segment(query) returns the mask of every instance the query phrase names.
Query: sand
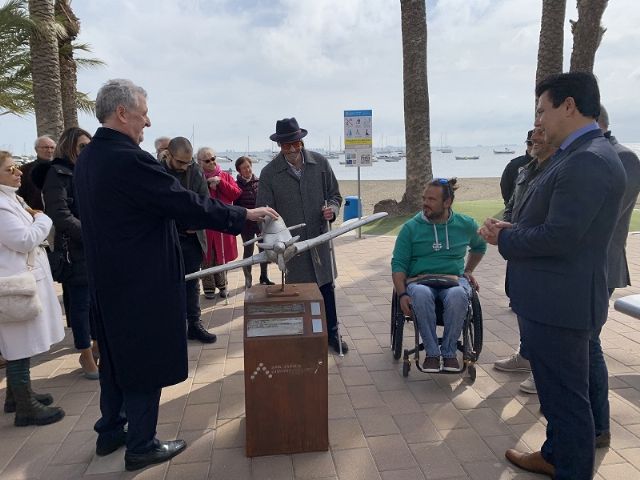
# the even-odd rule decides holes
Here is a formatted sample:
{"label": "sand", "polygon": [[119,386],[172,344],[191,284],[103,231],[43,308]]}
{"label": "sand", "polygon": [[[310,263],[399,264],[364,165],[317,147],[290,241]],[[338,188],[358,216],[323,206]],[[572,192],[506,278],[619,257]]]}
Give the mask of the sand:
{"label": "sand", "polygon": [[[405,190],[405,180],[363,180],[361,183],[361,194],[364,216],[373,213],[373,207],[378,201],[386,199],[393,199],[400,201]],[[500,200],[501,196],[499,184],[500,178],[473,178],[465,179],[461,178],[457,180],[459,188],[456,192],[456,201],[487,200]],[[353,180],[339,180],[340,190],[343,197],[353,195],[357,195],[357,181]]]}

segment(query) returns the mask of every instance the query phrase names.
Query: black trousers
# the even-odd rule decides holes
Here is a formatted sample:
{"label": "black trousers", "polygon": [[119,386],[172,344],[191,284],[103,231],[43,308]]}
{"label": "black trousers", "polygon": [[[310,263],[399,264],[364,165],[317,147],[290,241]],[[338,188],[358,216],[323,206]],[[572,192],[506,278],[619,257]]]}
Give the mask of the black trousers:
{"label": "black trousers", "polygon": [[[203,259],[203,251],[199,241],[196,235],[188,235],[186,236],[180,236],[180,242],[185,270],[185,274],[193,273],[199,270]],[[200,320],[201,314],[199,299],[200,294],[199,289],[199,280],[196,279],[185,282],[187,311],[186,314],[187,321],[190,323],[196,322]]]}
{"label": "black trousers", "polygon": [[326,317],[328,337],[330,338],[337,334],[337,312],[336,307],[335,292],[333,283],[328,283],[319,287],[321,294],[322,294],[325,306]]}
{"label": "black trousers", "polygon": [[[100,403],[101,417],[94,426],[94,430],[98,433],[99,437],[119,436],[128,421],[128,428],[126,446],[128,453],[147,453],[153,448],[155,441],[156,429],[158,418],[161,388],[148,391],[134,391],[121,389],[116,383],[111,375],[105,375],[100,371]],[[101,358],[100,367],[105,362],[110,363],[108,348],[103,348],[101,352]]]}

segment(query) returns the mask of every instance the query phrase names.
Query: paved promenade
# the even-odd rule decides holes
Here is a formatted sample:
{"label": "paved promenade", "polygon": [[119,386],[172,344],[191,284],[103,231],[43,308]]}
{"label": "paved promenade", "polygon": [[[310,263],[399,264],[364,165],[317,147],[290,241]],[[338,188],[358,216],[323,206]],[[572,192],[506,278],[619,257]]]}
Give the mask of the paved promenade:
{"label": "paved promenade", "polygon": [[[351,352],[343,358],[329,355],[329,421],[330,447],[329,452],[250,458],[244,456],[244,395],[242,329],[243,301],[242,272],[230,273],[231,302],[203,300],[203,321],[219,338],[215,345],[189,344],[190,375],[187,381],[163,391],[158,430],[159,438],[185,438],[190,447],[173,461],[137,472],[124,472],[124,448],[102,459],[94,455],[96,435],[91,429],[99,414],[98,382],[82,378],[69,331],[64,342],[33,361],[32,375],[37,390],[51,392],[67,414],[63,421],[46,427],[13,428],[13,415],[0,414],[0,480],[35,479],[146,479],[286,480],[290,479],[391,480],[453,479],[495,480],[547,478],[522,472],[506,462],[503,451],[510,447],[538,450],[543,440],[545,428],[536,396],[519,393],[518,386],[527,374],[505,374],[492,369],[492,362],[511,353],[518,340],[516,321],[503,292],[504,263],[492,246],[477,271],[484,318],[484,344],[475,384],[455,375],[422,374],[413,367],[407,380],[401,376],[401,364],[393,360],[389,348],[390,298],[392,287],[389,263],[395,237],[371,237],[359,240],[349,235],[336,240],[339,273],[337,295],[338,311]],[[602,338],[610,374],[612,431],[612,448],[597,452],[597,479],[640,479],[640,322],[611,310]],[[615,297],[640,292],[640,236],[630,236],[628,254],[636,286],[616,292]],[[0,370],[0,401],[4,400],[6,383],[4,370]],[[279,276],[272,266],[272,279]]]}

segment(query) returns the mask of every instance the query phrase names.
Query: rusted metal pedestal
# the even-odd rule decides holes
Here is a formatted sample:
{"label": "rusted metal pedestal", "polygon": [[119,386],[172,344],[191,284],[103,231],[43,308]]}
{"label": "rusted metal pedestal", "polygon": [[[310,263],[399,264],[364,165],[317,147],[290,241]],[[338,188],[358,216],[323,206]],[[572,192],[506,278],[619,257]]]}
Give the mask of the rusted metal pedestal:
{"label": "rusted metal pedestal", "polygon": [[316,284],[286,285],[285,294],[269,295],[267,286],[256,286],[248,290],[245,296],[244,321],[244,354],[246,433],[246,454],[250,457],[256,456],[328,450],[328,397],[327,338],[325,312],[322,296]]}

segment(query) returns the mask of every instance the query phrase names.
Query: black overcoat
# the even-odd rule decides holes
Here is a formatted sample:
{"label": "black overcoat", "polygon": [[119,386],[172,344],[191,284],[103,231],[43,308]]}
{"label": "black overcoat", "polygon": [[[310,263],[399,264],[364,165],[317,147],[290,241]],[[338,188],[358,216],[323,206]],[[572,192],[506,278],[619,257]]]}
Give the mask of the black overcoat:
{"label": "black overcoat", "polygon": [[167,173],[162,165],[124,134],[108,128],[99,128],[91,142],[82,152],[75,168],[76,197],[80,213],[92,304],[95,315],[100,349],[108,349],[109,363],[101,364],[101,375],[110,375],[122,389],[146,391],[178,383],[187,378],[186,312],[183,262],[174,220],[195,230],[207,228],[237,234],[243,227],[246,215],[245,208],[225,205],[207,196],[200,196],[183,188],[175,178]]}

